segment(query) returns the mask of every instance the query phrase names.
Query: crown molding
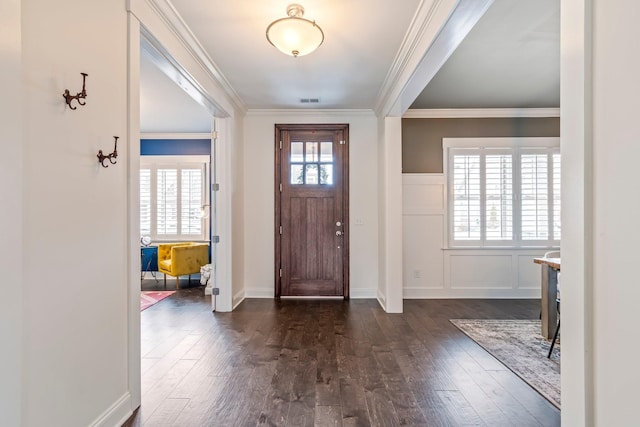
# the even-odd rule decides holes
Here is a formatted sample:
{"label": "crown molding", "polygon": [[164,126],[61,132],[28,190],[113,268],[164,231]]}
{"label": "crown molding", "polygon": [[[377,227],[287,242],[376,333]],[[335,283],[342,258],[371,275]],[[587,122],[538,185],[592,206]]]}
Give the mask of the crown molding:
{"label": "crown molding", "polygon": [[249,117],[252,116],[271,116],[276,115],[299,116],[316,116],[339,117],[343,117],[347,115],[354,116],[368,116],[375,117],[375,112],[370,109],[250,109],[246,111],[245,116]]}
{"label": "crown molding", "polygon": [[417,10],[411,22],[395,58],[391,66],[376,98],[376,103],[375,110],[378,115],[382,115],[383,111],[398,84],[401,77],[408,65],[412,56],[416,50],[419,42],[424,35],[429,24],[432,20],[434,12],[444,0],[437,0],[428,7],[425,3],[425,0],[421,0]]}
{"label": "crown molding", "polygon": [[403,114],[402,118],[520,118],[539,118],[560,117],[560,108],[494,108],[490,109],[409,109]]}
{"label": "crown molding", "polygon": [[401,116],[410,106],[424,88],[488,9],[494,0],[422,0],[409,28],[387,77],[377,98],[375,110],[379,116]]}
{"label": "crown molding", "polygon": [[245,104],[204,48],[198,39],[185,22],[173,5],[168,0],[145,0],[150,7],[175,35],[193,58],[211,77],[222,89],[237,109],[243,112],[247,109]]}

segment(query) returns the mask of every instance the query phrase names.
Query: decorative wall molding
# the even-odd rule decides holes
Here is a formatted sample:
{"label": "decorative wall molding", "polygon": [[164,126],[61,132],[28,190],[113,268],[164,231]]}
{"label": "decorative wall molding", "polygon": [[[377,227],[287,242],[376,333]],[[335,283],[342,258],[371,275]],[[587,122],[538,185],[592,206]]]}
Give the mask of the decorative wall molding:
{"label": "decorative wall molding", "polygon": [[425,0],[421,0],[419,5],[417,11],[412,20],[396,56],[382,85],[377,97],[376,110],[379,113],[385,113],[382,110],[389,101],[395,89],[401,82],[399,81],[411,58],[417,48],[418,40],[423,36],[430,21],[432,20],[434,11],[440,6],[441,0],[437,0],[427,8]]}
{"label": "decorative wall molding", "polygon": [[[243,112],[247,110],[242,100],[199,41],[170,2],[166,0],[129,0],[129,10],[136,16],[142,7],[142,3],[147,5],[175,36],[194,60],[225,93],[235,108]],[[188,73],[186,73],[184,78],[188,77]],[[205,90],[202,94],[206,94]]]}
{"label": "decorative wall molding", "polygon": [[229,97],[241,111],[246,111],[246,107],[237,93],[212,59],[208,54],[200,42],[170,2],[165,0],[148,0],[155,8],[168,25],[185,44],[187,48],[193,56],[211,75],[222,87]]}
{"label": "decorative wall molding", "polygon": [[444,174],[403,174],[403,297],[407,299],[434,298],[540,298],[540,268],[532,262],[534,257],[542,256],[548,248],[446,248],[446,206],[443,202],[446,191],[446,179]]}
{"label": "decorative wall molding", "polygon": [[466,36],[494,0],[436,0],[430,1],[422,0],[393,63],[377,97],[375,110],[379,116],[400,116],[405,112]]}
{"label": "decorative wall molding", "polygon": [[403,114],[403,118],[537,118],[560,117],[560,108],[503,108],[481,109],[477,109],[412,109],[408,110]]}

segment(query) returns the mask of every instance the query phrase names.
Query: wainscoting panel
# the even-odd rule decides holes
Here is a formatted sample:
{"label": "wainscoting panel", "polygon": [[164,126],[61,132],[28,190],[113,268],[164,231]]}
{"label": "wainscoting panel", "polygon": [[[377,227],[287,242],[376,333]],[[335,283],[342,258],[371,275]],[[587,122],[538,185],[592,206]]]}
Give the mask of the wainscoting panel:
{"label": "wainscoting panel", "polygon": [[449,265],[450,284],[452,289],[505,289],[513,287],[512,255],[500,255],[488,254],[480,255],[450,254]]}
{"label": "wainscoting panel", "polygon": [[444,189],[445,182],[443,174],[405,174],[403,177],[403,214],[408,215],[443,214],[445,209],[444,202]]}
{"label": "wainscoting panel", "polygon": [[403,174],[403,287],[405,299],[436,298],[540,298],[540,266],[533,263],[533,258],[543,256],[547,248],[525,248],[521,249],[503,248],[447,248],[446,239],[446,208],[445,204],[446,182],[444,174]]}
{"label": "wainscoting panel", "polygon": [[403,217],[403,266],[405,290],[405,297],[420,297],[420,289],[440,289],[444,288],[442,238],[444,230],[443,217],[439,215],[408,215]]}
{"label": "wainscoting panel", "polygon": [[544,253],[539,253],[534,255],[528,254],[519,254],[517,258],[518,266],[518,287],[521,289],[533,289],[540,290],[541,278],[541,266],[532,262],[534,257],[542,257]]}

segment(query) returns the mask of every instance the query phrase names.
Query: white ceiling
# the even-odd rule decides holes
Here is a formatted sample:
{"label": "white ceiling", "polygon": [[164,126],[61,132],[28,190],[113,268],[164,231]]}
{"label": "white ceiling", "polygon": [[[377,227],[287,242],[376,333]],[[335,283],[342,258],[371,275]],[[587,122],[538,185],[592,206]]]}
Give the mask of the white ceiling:
{"label": "white ceiling", "polygon": [[560,99],[560,0],[496,0],[430,82],[411,107],[415,109],[452,108],[536,108],[559,107]]}
{"label": "white ceiling", "polygon": [[[172,4],[234,90],[247,109],[290,109],[313,108],[336,109],[374,109],[414,16],[423,0],[304,0],[305,18],[315,20],[325,33],[325,40],[318,50],[307,56],[295,58],[283,54],[268,43],[264,33],[270,22],[286,15],[287,0],[209,0],[203,3],[192,0],[171,0]],[[496,0],[417,99],[412,108],[558,107],[559,103],[559,0]],[[150,62],[143,58],[141,66],[141,127],[143,132],[207,132],[210,128],[210,115]],[[321,103],[308,106],[300,103],[300,98],[319,98]]]}
{"label": "white ceiling", "polygon": [[156,65],[147,54],[142,53],[141,57],[140,72],[140,124],[142,133],[209,133],[211,129],[211,116],[201,105],[197,103],[179,86],[167,77]]}

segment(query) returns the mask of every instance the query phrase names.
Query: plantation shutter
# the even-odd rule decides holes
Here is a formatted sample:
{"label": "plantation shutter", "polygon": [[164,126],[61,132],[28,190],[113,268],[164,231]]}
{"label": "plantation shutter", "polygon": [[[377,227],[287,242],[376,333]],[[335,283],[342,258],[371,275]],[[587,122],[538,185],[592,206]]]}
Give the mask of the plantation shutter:
{"label": "plantation shutter", "polygon": [[480,185],[480,154],[454,154],[452,159],[453,169],[453,234],[455,240],[480,240],[481,236],[481,211],[480,202],[481,198]]}
{"label": "plantation shutter", "polygon": [[178,175],[176,169],[157,169],[157,236],[176,235],[178,231]]}
{"label": "plantation shutter", "polygon": [[548,153],[543,154],[522,154],[520,158],[521,180],[521,224],[522,240],[550,240],[549,225],[549,170]]}
{"label": "plantation shutter", "polygon": [[513,156],[510,154],[487,154],[485,157],[485,198],[486,240],[513,240]]}
{"label": "plantation shutter", "polygon": [[202,194],[203,196],[203,174],[201,169],[181,169],[181,233],[184,235],[202,235],[202,219],[201,210],[203,207]]}
{"label": "plantation shutter", "polygon": [[553,212],[552,216],[553,220],[553,240],[561,240],[561,157],[560,153],[555,153],[552,155],[553,163],[553,175],[552,173],[553,180],[552,184],[553,204]]}
{"label": "plantation shutter", "polygon": [[140,230],[141,236],[151,236],[152,212],[151,185],[151,169],[140,169]]}

